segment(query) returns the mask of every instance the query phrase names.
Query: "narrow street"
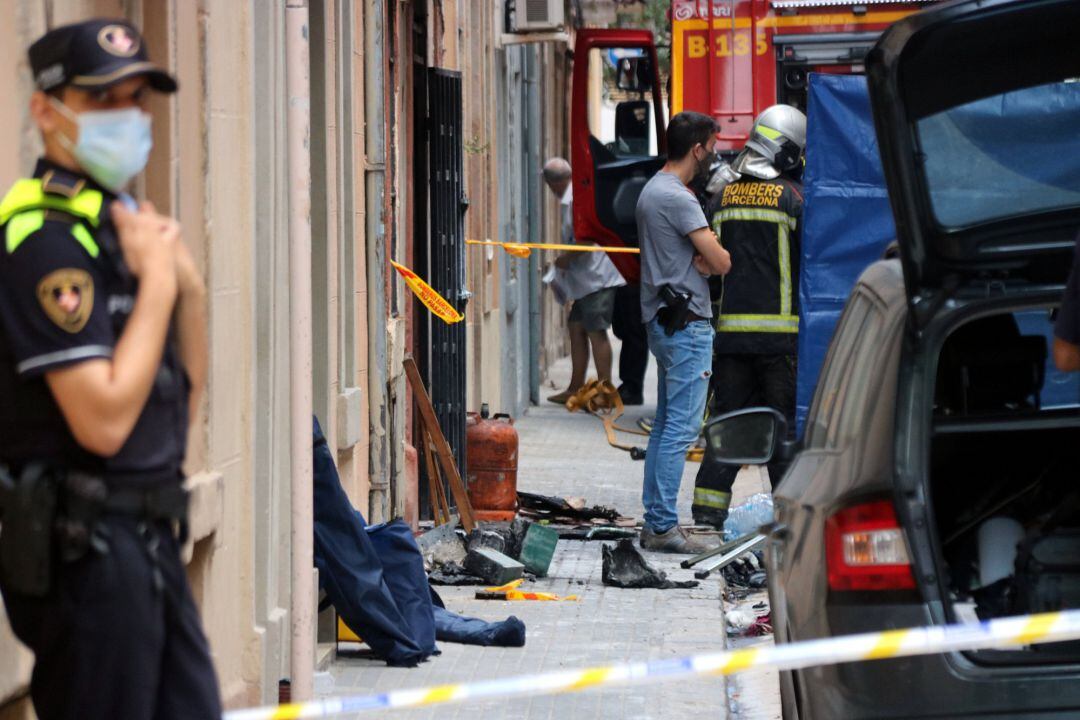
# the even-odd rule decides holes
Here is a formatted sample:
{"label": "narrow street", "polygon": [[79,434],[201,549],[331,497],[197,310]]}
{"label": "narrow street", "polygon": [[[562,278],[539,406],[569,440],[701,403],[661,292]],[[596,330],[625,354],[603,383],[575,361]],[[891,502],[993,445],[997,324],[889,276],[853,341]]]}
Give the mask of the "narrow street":
{"label": "narrow street", "polygon": [[[560,540],[548,577],[527,585],[530,590],[579,595],[579,602],[499,602],[474,600],[475,587],[441,587],[437,589],[451,611],[495,621],[513,613],[525,622],[528,634],[525,648],[482,648],[440,643],[442,655],[414,669],[389,668],[376,659],[339,657],[330,669],[335,685],[324,694],[345,695],[479,680],[564,669],[679,657],[723,649],[727,641],[721,605],[722,581],[717,573],[693,589],[624,589],[605,587],[601,582],[601,542]],[[401,718],[569,718],[612,717],[640,719],[667,718],[733,718],[761,720],[780,718],[774,673],[759,673],[726,680],[719,678],[501,701],[478,702],[397,713]],[[588,503],[615,507],[625,516],[640,517],[641,463],[607,445],[599,419],[544,402],[515,423],[520,434],[519,489],[542,494],[585,497]],[[647,560],[676,580],[693,579],[692,571],[677,566],[684,556],[647,553]],[[743,472],[737,484],[735,502],[768,486],[755,468]],[[627,409],[626,426],[651,413],[655,395],[655,367],[650,365],[645,406]],[[678,504],[683,521],[688,523],[696,464],[687,464]],[[563,389],[570,374],[568,357],[555,365],[550,376],[557,389]],[[765,599],[762,592],[741,601],[740,605]],[[549,385],[541,389],[543,396],[557,392]],[[739,645],[762,641],[739,639]]]}
{"label": "narrow street", "polygon": [[[0,327],[0,720],[383,718],[718,720],[871,720],[883,718],[1080,718],[1080,132],[1079,0],[0,0]],[[568,393],[572,356],[636,394],[647,343],[669,364],[670,423],[695,434],[706,403],[715,417],[700,489],[697,462],[686,462],[676,504],[679,522],[719,551],[686,570],[688,557],[641,550],[646,436],[635,429],[656,414],[658,369],[649,358],[643,401],[615,420],[565,408],[613,403],[606,384]],[[676,474],[661,445],[655,524],[671,529],[649,546],[685,549],[672,507]],[[695,497],[702,521],[728,513],[724,532],[692,523]]]}

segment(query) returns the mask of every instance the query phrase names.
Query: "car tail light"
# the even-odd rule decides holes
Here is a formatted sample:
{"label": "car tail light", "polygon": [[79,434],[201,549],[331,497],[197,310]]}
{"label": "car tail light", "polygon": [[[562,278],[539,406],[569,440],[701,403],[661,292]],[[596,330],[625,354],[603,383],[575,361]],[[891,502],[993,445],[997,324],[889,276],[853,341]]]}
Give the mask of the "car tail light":
{"label": "car tail light", "polygon": [[899,525],[893,505],[888,501],[876,501],[846,508],[833,515],[826,523],[826,554],[829,587],[833,590],[891,590],[912,589],[916,587],[903,531]]}

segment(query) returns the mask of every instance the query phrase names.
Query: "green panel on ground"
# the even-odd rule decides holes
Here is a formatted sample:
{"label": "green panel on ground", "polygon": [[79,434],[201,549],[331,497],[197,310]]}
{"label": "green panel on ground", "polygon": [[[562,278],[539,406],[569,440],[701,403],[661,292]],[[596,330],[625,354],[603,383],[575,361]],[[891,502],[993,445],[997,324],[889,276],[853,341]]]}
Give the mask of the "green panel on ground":
{"label": "green panel on ground", "polygon": [[559,537],[558,532],[550,528],[532,524],[528,529],[523,543],[519,558],[527,570],[541,577],[546,575],[553,557]]}

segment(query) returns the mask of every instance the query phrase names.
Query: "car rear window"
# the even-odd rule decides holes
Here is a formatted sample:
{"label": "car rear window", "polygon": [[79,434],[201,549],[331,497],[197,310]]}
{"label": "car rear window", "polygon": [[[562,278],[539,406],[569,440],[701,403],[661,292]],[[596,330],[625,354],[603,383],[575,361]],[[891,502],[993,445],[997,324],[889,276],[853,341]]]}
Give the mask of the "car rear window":
{"label": "car rear window", "polygon": [[952,230],[1011,217],[1075,207],[1080,207],[1080,79],[1073,79],[1019,90],[961,105],[918,121],[917,132],[924,163],[925,179],[937,223]]}
{"label": "car rear window", "polygon": [[1057,370],[1052,361],[1053,323],[1049,309],[1035,309],[981,317],[958,328],[947,339],[939,357],[935,397],[936,415],[945,418],[960,418],[984,415],[1023,414],[1080,407],[1080,373],[1066,373]]}

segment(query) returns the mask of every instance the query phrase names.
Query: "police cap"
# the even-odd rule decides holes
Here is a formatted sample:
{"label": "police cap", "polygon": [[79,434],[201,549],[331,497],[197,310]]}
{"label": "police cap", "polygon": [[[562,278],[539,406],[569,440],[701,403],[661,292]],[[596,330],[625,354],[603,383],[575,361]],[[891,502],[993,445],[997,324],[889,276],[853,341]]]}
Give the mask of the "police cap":
{"label": "police cap", "polygon": [[175,79],[164,70],[149,61],[144,41],[138,31],[126,20],[106,19],[94,19],[53,29],[36,41],[29,49],[29,59],[35,82],[40,90],[48,91],[67,85],[87,90],[104,89],[133,76],[146,76],[152,88],[165,93],[172,93],[178,88]]}

